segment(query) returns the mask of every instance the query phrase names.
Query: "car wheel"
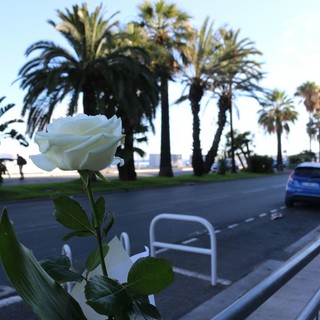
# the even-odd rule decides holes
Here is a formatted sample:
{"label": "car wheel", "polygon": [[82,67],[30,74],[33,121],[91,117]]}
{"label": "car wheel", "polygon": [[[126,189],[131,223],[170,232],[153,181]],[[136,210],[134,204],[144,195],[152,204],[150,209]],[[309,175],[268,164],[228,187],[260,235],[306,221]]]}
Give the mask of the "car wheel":
{"label": "car wheel", "polygon": [[288,207],[292,207],[294,204],[293,200],[289,199],[286,198],[285,201],[285,205]]}

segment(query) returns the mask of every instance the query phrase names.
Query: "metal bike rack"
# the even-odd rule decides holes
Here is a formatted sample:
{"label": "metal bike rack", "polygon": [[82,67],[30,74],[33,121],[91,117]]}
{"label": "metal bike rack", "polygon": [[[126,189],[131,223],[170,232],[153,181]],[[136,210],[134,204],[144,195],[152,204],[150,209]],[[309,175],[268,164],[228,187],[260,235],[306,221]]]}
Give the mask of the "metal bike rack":
{"label": "metal bike rack", "polygon": [[[62,255],[63,255],[67,256],[70,260],[72,266],[72,257],[71,248],[68,244],[64,244],[62,248]],[[72,293],[71,292],[73,288],[74,284],[73,282],[67,282],[66,284],[65,282],[65,287],[68,293]]]}
{"label": "metal bike rack", "polygon": [[126,232],[122,232],[120,235],[120,241],[122,244],[124,248],[130,257],[130,253],[131,249],[130,246],[130,242],[128,234]]}
{"label": "metal bike rack", "polygon": [[[169,213],[164,213],[156,216],[151,222],[149,230],[150,242],[150,252],[151,256],[155,257],[155,247],[164,248],[183,251],[204,254],[211,255],[211,284],[215,285],[217,281],[216,251],[216,239],[214,229],[211,223],[207,220],[203,218],[198,216],[177,214]],[[164,242],[156,241],[155,238],[155,224],[160,220],[179,220],[184,221],[197,222],[205,226],[208,231],[210,238],[210,248],[205,248],[190,246],[182,244],[176,244]]]}

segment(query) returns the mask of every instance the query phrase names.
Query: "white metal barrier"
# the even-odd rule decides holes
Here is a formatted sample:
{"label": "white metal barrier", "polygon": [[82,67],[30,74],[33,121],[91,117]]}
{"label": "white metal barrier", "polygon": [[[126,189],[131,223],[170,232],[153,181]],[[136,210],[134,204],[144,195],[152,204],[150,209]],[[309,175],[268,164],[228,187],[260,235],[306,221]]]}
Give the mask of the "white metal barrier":
{"label": "white metal barrier", "polygon": [[[67,256],[70,260],[72,266],[72,257],[71,248],[68,244],[64,244],[62,248],[62,255],[63,255]],[[65,287],[68,293],[70,293],[72,291],[74,284],[73,282],[67,282],[66,284],[65,282]]]}
{"label": "white metal barrier", "polygon": [[128,234],[126,232],[122,232],[120,235],[120,240],[124,248],[130,257],[131,250],[130,246],[130,242]]}
{"label": "white metal barrier", "polygon": [[[177,214],[169,213],[164,213],[156,216],[151,222],[149,230],[150,242],[150,252],[151,256],[155,257],[155,247],[171,249],[210,255],[211,257],[211,284],[215,285],[217,281],[216,251],[216,239],[214,229],[211,223],[207,220],[203,218],[198,216]],[[190,246],[182,244],[176,244],[164,242],[156,241],[155,238],[155,227],[156,223],[160,220],[166,220],[179,220],[186,221],[197,222],[205,226],[208,231],[210,238],[210,248],[205,248]]]}

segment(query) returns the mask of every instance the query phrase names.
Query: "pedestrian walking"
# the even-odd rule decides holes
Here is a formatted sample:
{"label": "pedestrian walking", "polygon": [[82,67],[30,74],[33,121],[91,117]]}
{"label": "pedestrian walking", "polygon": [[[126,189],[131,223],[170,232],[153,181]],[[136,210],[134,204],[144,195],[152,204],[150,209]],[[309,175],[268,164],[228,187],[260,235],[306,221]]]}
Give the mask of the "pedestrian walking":
{"label": "pedestrian walking", "polygon": [[17,163],[19,167],[20,176],[20,180],[23,180],[24,178],[23,170],[23,166],[27,164],[26,158],[25,160],[23,157],[18,154],[17,155]]}

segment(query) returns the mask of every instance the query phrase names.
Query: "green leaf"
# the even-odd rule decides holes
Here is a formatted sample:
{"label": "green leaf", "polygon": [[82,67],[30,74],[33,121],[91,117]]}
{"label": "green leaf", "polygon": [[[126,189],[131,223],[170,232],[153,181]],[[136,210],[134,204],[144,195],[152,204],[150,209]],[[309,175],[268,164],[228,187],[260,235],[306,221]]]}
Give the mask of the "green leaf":
{"label": "green leaf", "polygon": [[96,202],[96,207],[98,218],[98,227],[99,225],[100,227],[104,220],[106,215],[105,212],[105,201],[104,197],[100,196]]}
{"label": "green leaf", "polygon": [[63,255],[57,255],[59,256],[54,256],[48,257],[39,261],[40,264],[45,271],[56,281],[60,283],[63,283],[71,281],[79,281],[84,280],[84,277],[80,274],[70,270],[71,266],[71,262],[69,258],[67,256]]}
{"label": "green leaf", "polygon": [[68,234],[62,238],[65,242],[66,241],[75,236],[84,237],[94,235],[95,233],[91,230],[89,231],[82,230],[78,231],[75,231]]}
{"label": "green leaf", "polygon": [[91,227],[89,220],[86,213],[77,201],[65,196],[61,196],[61,197],[54,199],[55,208],[54,215],[55,219],[63,225],[69,229],[83,231],[94,232]]}
{"label": "green leaf", "polygon": [[128,312],[132,305],[132,301],[130,297],[127,293],[124,286],[116,281],[109,278],[105,276],[93,276],[87,283],[85,287],[85,295],[87,300],[87,304],[91,306],[94,310],[100,314],[109,316],[113,316],[122,315],[127,312]]}
{"label": "green leaf", "polygon": [[173,282],[174,278],[174,273],[172,268],[172,264],[168,261],[164,259],[155,258],[151,257],[145,257],[137,260],[132,266],[129,272],[128,277],[128,289],[133,292],[139,295],[146,296],[160,292]]}
{"label": "green leaf", "polygon": [[136,300],[133,304],[133,311],[132,318],[135,319],[161,319],[161,316],[159,312],[156,307],[148,302],[148,298],[146,302],[145,299],[138,299],[140,300]]}
{"label": "green leaf", "polygon": [[114,222],[114,216],[113,212],[109,211],[107,214],[107,222],[104,228],[103,229],[103,236],[106,237]]}
{"label": "green leaf", "polygon": [[105,182],[110,182],[110,180],[105,177],[101,172],[97,171],[95,173],[99,178]]}
{"label": "green leaf", "polygon": [[26,248],[19,242],[8,216],[7,210],[3,209],[0,222],[0,255],[3,267],[9,279],[17,291],[24,301],[39,319],[54,320],[87,320],[78,303],[56,282],[48,275],[40,265],[30,250]]}
{"label": "green leaf", "polygon": [[[91,252],[91,253],[87,258],[86,263],[87,273],[88,273],[96,268],[100,264],[101,264],[99,252],[99,248],[98,248]],[[106,256],[109,250],[109,248],[108,244],[103,244],[103,253],[104,257]]]}

